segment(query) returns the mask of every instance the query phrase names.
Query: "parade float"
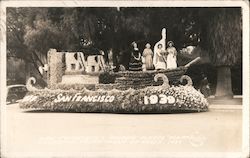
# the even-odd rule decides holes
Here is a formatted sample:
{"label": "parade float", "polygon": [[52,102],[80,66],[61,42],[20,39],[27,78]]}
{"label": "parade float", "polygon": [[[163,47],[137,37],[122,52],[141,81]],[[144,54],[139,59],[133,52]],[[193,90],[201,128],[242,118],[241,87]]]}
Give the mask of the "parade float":
{"label": "parade float", "polygon": [[[48,53],[48,65],[46,67],[48,87],[43,89],[39,89],[33,86],[35,82],[35,78],[30,78],[27,83],[27,88],[29,91],[20,103],[20,108],[28,110],[41,110],[67,112],[99,112],[122,113],[164,113],[187,112],[203,112],[208,110],[208,102],[204,96],[192,86],[192,79],[185,74],[189,66],[199,60],[199,57],[183,66],[180,66],[174,69],[139,71],[124,71],[114,72],[110,69],[106,69],[102,55],[92,55],[85,58],[83,52],[58,52],[54,49],[50,49]],[[164,30],[163,37],[158,43],[165,44]]]}

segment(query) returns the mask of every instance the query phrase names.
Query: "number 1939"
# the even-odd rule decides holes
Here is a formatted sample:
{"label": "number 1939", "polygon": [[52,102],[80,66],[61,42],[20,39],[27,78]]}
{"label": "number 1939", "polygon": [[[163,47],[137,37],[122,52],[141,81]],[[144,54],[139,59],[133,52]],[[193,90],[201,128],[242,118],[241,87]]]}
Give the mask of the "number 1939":
{"label": "number 1939", "polygon": [[173,96],[168,96],[164,94],[158,94],[160,95],[156,95],[144,96],[144,103],[145,105],[152,104],[158,104],[156,103],[163,104],[174,104],[176,100],[175,99]]}

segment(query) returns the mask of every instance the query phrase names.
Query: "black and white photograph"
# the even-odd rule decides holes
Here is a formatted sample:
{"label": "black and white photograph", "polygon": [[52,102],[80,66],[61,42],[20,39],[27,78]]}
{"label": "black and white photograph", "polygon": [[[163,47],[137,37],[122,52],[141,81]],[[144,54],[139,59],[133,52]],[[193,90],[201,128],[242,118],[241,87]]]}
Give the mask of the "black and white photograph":
{"label": "black and white photograph", "polygon": [[1,1],[1,33],[0,37],[1,47],[1,146],[1,157],[29,158],[38,157],[52,158],[70,157],[74,158],[103,157],[111,158],[122,157],[179,157],[249,157],[249,2],[245,1],[135,1],[22,1],[5,1]]}

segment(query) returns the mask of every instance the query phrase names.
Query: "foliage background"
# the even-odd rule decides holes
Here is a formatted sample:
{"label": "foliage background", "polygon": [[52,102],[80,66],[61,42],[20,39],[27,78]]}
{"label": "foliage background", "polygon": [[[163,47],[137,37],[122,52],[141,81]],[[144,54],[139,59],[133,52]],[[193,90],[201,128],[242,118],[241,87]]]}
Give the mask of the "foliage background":
{"label": "foliage background", "polygon": [[[161,7],[153,8],[149,7],[145,8],[127,8],[123,7],[119,8],[99,8],[93,7],[89,8],[81,7],[72,8],[68,7],[49,8],[35,7],[26,7],[14,8],[7,8],[7,48],[8,56],[14,56],[23,60],[30,65],[25,67],[25,72],[32,71],[37,71],[38,67],[47,63],[47,53],[50,48],[54,48],[60,51],[80,51],[84,48],[80,40],[91,41],[91,47],[97,48],[103,50],[107,58],[107,51],[112,49],[114,61],[116,65],[122,64],[128,67],[128,63],[130,56],[130,45],[133,41],[137,41],[140,50],[143,50],[148,41],[152,46],[161,39],[161,30],[163,27],[167,28],[167,40],[171,40],[175,42],[175,47],[179,50],[189,45],[199,46],[200,50],[196,55],[208,57],[209,60],[205,61],[205,65],[201,65],[205,69],[194,68],[193,72],[199,72],[194,80],[200,80],[201,73],[212,76],[209,78],[212,83],[216,83],[216,72],[206,68],[208,63],[212,66],[228,66],[237,71],[232,71],[233,82],[236,80],[241,83],[242,47],[242,31],[241,8],[171,8]],[[36,73],[38,77],[43,78],[39,73]],[[240,83],[237,88],[241,87]]]}

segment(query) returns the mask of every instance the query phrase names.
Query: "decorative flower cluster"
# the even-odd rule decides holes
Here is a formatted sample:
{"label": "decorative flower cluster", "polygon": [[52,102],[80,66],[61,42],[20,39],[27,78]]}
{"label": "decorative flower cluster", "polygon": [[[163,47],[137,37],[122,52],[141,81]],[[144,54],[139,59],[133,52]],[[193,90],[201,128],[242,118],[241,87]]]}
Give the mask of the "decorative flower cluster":
{"label": "decorative flower cluster", "polygon": [[192,108],[196,107],[199,108],[206,108],[208,107],[208,103],[203,94],[202,94],[193,87],[191,86],[185,86],[179,85],[181,86],[173,86],[169,88],[169,93],[174,96],[177,100],[176,105],[180,106],[184,106]]}
{"label": "decorative flower cluster", "polygon": [[167,87],[162,86],[148,87],[144,89],[146,90],[145,94],[141,94],[144,95],[151,95],[155,94],[157,95],[164,94],[167,96],[171,96],[175,98],[175,101],[173,105],[165,105],[169,107],[168,108],[172,109],[187,110],[202,111],[206,111],[208,108],[208,103],[206,99],[203,94],[202,94],[194,88],[195,87],[184,85],[186,86],[180,85],[179,86],[175,86]]}

